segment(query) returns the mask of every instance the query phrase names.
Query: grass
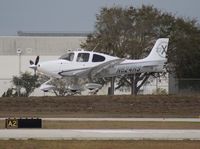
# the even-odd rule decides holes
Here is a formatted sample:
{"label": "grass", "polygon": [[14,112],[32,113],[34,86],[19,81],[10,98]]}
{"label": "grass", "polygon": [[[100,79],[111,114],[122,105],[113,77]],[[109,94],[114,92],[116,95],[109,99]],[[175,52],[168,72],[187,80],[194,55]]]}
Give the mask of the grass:
{"label": "grass", "polygon": [[27,116],[44,117],[159,117],[163,118],[172,117],[200,117],[200,96],[144,96],[126,96],[122,95],[120,96],[78,96],[56,97],[34,97],[24,98],[20,97],[10,98],[0,98],[0,117],[23,117]]}
{"label": "grass", "polygon": [[148,149],[195,149],[199,149],[200,145],[200,141],[150,141],[146,141],[148,140],[142,141],[62,141],[56,141],[50,140],[52,141],[36,140],[28,140],[24,141],[20,140],[14,140],[2,141],[1,139],[0,144],[0,148],[3,149],[11,149],[15,148],[26,149],[41,149],[39,148],[58,149]]}
{"label": "grass", "polygon": [[116,121],[112,122],[104,121],[98,122],[92,121],[94,122],[88,121],[81,121],[83,122],[77,121],[79,122],[75,121],[44,121],[43,124],[43,128],[49,128],[54,129],[52,128],[69,129],[200,129],[200,123],[198,122],[122,122]]}
{"label": "grass", "polygon": [[[44,129],[200,129],[200,122],[145,122],[139,122],[141,121],[135,122],[129,122],[111,121],[113,122],[105,121],[63,121],[43,121],[43,125],[42,123]],[[0,121],[0,129],[4,129],[5,127],[5,121]]]}
{"label": "grass", "polygon": [[5,127],[5,121],[2,121],[1,119],[0,124],[0,129],[6,128]]}

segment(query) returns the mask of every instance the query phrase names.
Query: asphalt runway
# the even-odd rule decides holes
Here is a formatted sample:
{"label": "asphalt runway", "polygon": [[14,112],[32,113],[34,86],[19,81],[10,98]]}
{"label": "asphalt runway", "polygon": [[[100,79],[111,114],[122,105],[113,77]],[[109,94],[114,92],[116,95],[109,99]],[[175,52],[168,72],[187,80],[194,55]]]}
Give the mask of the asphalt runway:
{"label": "asphalt runway", "polygon": [[[163,121],[168,122],[200,122],[200,118],[41,118],[42,120],[55,121],[123,121],[121,122],[126,121],[148,121],[161,122],[165,122]],[[7,118],[0,118],[0,120],[4,120]],[[31,118],[30,116],[29,118]]]}
{"label": "asphalt runway", "polygon": [[42,120],[55,121],[123,121],[121,122],[126,121],[148,121],[161,122],[165,122],[163,121],[168,122],[200,122],[200,118],[42,118]]}
{"label": "asphalt runway", "polygon": [[0,130],[0,140],[7,140],[11,139],[20,140],[34,139],[39,140],[200,140],[200,130],[176,130],[164,129],[166,130],[160,129],[108,129],[97,129],[93,130],[87,129],[4,129]]}
{"label": "asphalt runway", "polygon": [[[0,140],[7,140],[11,139],[22,140],[32,139],[45,140],[200,140],[200,130],[196,129],[191,130],[177,129],[179,130],[172,129],[174,130],[168,129],[91,129],[93,130],[87,129],[0,129]],[[55,121],[151,121],[181,122],[200,122],[200,118],[42,118],[42,120]],[[5,120],[5,118],[0,118],[0,120]]]}

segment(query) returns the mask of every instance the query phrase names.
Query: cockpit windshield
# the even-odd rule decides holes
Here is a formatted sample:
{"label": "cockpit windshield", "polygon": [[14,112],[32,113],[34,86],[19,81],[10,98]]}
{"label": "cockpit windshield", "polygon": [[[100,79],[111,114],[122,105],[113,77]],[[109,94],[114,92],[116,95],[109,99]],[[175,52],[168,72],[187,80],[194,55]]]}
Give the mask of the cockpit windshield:
{"label": "cockpit windshield", "polygon": [[73,61],[74,57],[74,53],[67,53],[63,55],[58,59],[68,60],[69,61]]}

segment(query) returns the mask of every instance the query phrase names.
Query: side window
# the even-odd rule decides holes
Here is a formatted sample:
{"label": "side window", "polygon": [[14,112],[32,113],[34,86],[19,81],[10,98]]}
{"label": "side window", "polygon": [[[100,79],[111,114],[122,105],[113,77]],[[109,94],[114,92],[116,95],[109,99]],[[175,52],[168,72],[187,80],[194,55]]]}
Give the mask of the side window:
{"label": "side window", "polygon": [[93,55],[92,62],[103,62],[105,59],[105,57],[100,55],[94,54]]}
{"label": "side window", "polygon": [[89,53],[79,53],[77,57],[77,62],[88,62],[89,60]]}
{"label": "side window", "polygon": [[74,53],[70,53],[68,59],[69,61],[73,61],[74,55]]}

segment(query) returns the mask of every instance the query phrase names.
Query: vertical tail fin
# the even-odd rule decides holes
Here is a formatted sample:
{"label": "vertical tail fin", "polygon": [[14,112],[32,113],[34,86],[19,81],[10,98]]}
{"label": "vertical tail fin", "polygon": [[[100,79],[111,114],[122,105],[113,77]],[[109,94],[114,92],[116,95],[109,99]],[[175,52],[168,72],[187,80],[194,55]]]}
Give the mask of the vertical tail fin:
{"label": "vertical tail fin", "polygon": [[169,38],[159,38],[156,42],[153,48],[150,53],[145,59],[146,60],[166,60],[166,53],[168,48]]}

